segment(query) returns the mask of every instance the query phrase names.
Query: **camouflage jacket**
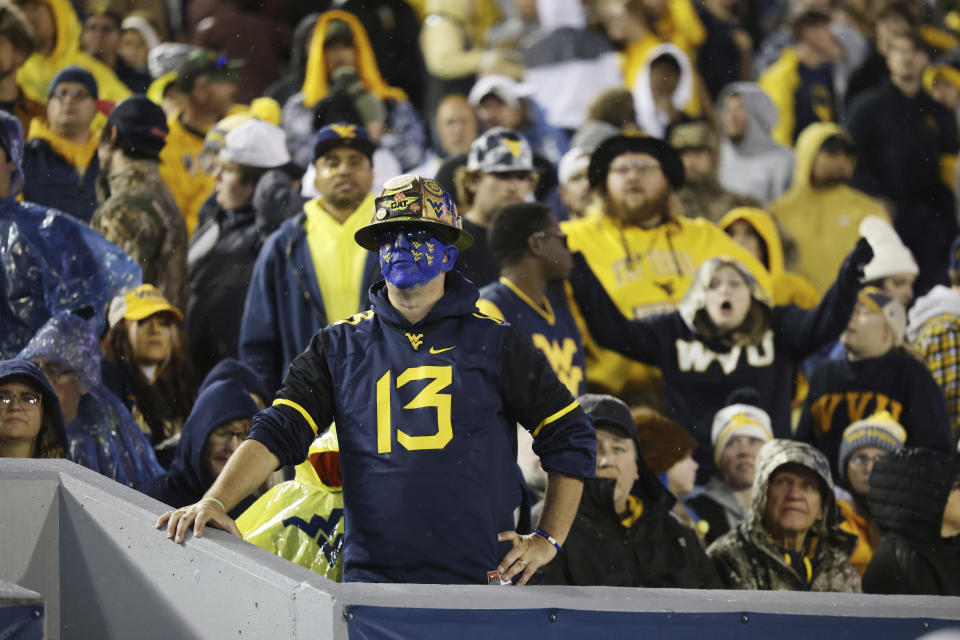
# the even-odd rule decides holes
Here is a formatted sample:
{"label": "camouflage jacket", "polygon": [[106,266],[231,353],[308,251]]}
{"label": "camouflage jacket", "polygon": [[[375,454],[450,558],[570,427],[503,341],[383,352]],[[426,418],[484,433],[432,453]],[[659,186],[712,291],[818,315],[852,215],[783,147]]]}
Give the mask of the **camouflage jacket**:
{"label": "camouflage jacket", "polygon": [[819,475],[825,486],[825,518],[818,520],[808,534],[812,572],[809,591],[861,593],[860,577],[849,560],[857,538],[838,529],[838,520],[829,465],[824,455],[810,445],[790,440],[777,439],[766,443],[757,456],[752,508],[745,519],[710,545],[706,553],[714,562],[721,579],[731,588],[758,590],[807,590],[804,582],[786,560],[785,555],[774,543],[762,524],[762,518],[766,508],[767,494],[770,477],[780,466],[792,462],[808,467]]}
{"label": "camouflage jacket", "polygon": [[172,304],[181,309],[186,307],[186,250],[187,242],[185,221],[170,191],[159,175],[156,162],[147,160],[133,160],[126,167],[111,173],[108,179],[109,197],[95,211],[90,225],[138,262],[143,272],[143,282],[155,284]]}

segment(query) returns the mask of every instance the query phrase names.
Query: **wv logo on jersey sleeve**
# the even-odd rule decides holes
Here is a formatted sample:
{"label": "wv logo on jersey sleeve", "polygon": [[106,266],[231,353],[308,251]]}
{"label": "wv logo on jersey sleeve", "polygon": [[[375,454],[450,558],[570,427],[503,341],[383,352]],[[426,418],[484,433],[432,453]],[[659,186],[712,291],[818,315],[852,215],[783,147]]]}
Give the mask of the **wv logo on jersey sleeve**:
{"label": "wv logo on jersey sleeve", "polygon": [[559,379],[568,389],[575,398],[579,393],[579,388],[583,378],[583,370],[573,362],[578,350],[576,342],[570,338],[566,338],[560,343],[555,340],[548,340],[544,335],[536,333],[531,336],[533,345],[544,353],[551,367]]}

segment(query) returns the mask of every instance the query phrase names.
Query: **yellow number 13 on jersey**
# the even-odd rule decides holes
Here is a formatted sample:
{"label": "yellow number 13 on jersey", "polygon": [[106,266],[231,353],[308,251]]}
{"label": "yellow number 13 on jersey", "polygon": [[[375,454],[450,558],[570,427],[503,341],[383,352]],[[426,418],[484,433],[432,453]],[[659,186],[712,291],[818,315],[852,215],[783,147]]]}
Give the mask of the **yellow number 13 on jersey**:
{"label": "yellow number 13 on jersey", "polygon": [[[396,438],[398,443],[408,450],[442,449],[452,438],[451,409],[451,394],[440,392],[452,384],[452,366],[423,366],[405,370],[395,381],[398,389],[411,381],[429,379],[430,383],[406,405],[403,409],[415,409],[435,407],[437,411],[437,433],[427,436],[410,436],[398,427]],[[387,371],[378,381],[376,385],[377,419],[377,435],[378,453],[390,453],[392,448],[391,394],[392,390],[392,371]]]}

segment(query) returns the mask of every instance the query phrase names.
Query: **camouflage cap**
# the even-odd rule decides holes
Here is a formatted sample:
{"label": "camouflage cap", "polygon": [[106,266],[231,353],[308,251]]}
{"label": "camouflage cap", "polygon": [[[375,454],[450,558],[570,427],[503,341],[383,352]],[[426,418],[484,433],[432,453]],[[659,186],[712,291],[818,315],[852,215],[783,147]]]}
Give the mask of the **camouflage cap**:
{"label": "camouflage cap", "polygon": [[532,150],[526,140],[517,132],[504,127],[495,127],[485,132],[471,144],[467,159],[466,168],[471,171],[480,171],[486,173],[499,173],[521,171],[535,171]]}
{"label": "camouflage cap", "polygon": [[377,251],[380,247],[378,239],[384,232],[403,227],[428,229],[439,240],[454,245],[462,252],[473,244],[473,237],[462,229],[462,222],[452,198],[435,180],[405,173],[387,182],[380,194],[375,200],[372,222],[355,233],[355,240],[361,246],[371,251]]}

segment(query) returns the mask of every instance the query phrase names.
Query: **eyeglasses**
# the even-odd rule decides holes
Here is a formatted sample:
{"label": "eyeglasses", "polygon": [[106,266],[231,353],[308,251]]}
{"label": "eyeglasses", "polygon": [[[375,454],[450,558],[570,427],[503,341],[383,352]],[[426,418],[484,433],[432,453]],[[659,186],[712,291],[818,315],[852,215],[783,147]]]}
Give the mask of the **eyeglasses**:
{"label": "eyeglasses", "polygon": [[498,180],[507,181],[514,181],[518,180],[529,181],[533,181],[537,177],[535,173],[528,171],[509,171],[505,172],[494,172],[490,174]]}
{"label": "eyeglasses", "polygon": [[62,100],[68,97],[78,100],[92,99],[91,94],[86,90],[78,87],[76,88],[58,87],[52,92],[51,97]]}
{"label": "eyeglasses", "polygon": [[567,246],[567,236],[564,232],[550,231],[539,231],[534,233],[529,237],[536,238],[538,237],[543,238],[555,238],[559,239],[564,246]]}
{"label": "eyeglasses", "polygon": [[249,436],[250,429],[236,430],[232,429],[227,426],[223,426],[216,429],[210,434],[210,438],[222,441],[228,441],[235,437],[241,440],[245,440]]}
{"label": "eyeglasses", "polygon": [[378,237],[378,244],[384,245],[393,244],[396,240],[399,234],[405,235],[408,240],[420,242],[428,241],[434,237],[429,230],[421,228],[411,228],[399,227],[383,233]]}
{"label": "eyeglasses", "polygon": [[8,392],[0,392],[0,405],[5,409],[11,408],[15,399],[17,401],[22,410],[23,409],[35,407],[39,405],[42,398],[40,394],[33,392],[24,392],[19,394],[15,394]]}
{"label": "eyeglasses", "polygon": [[850,462],[854,465],[860,467],[865,467],[873,465],[882,454],[874,455],[872,456],[864,454],[857,454],[851,457]]}
{"label": "eyeglasses", "polygon": [[641,159],[636,161],[625,161],[618,164],[609,166],[609,172],[614,173],[620,176],[625,176],[632,171],[636,171],[645,176],[655,171],[661,170],[660,164],[653,162],[648,162]]}

